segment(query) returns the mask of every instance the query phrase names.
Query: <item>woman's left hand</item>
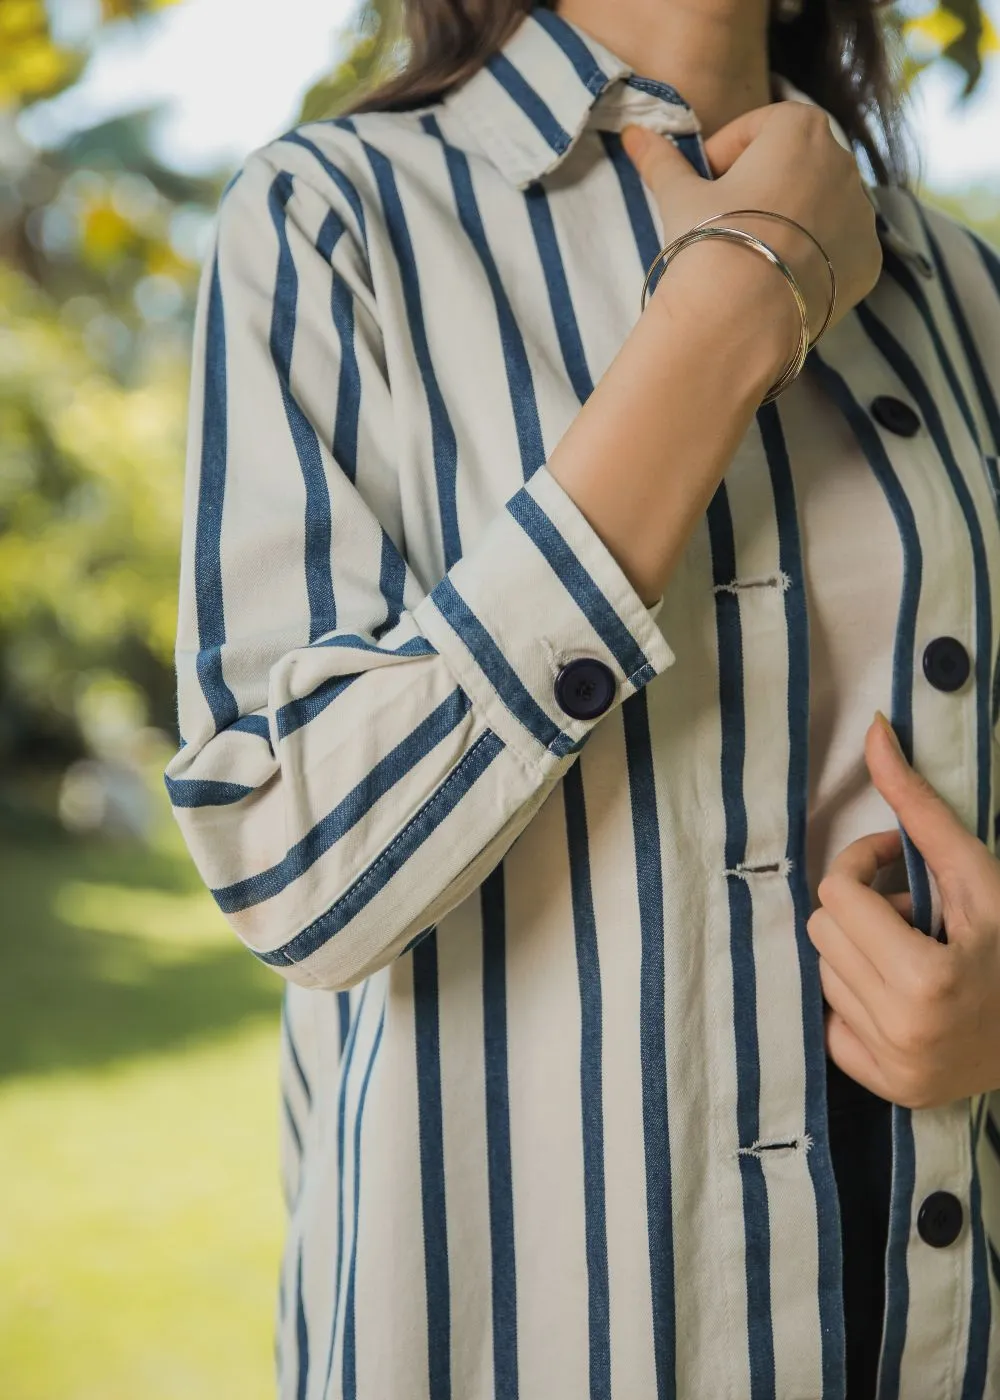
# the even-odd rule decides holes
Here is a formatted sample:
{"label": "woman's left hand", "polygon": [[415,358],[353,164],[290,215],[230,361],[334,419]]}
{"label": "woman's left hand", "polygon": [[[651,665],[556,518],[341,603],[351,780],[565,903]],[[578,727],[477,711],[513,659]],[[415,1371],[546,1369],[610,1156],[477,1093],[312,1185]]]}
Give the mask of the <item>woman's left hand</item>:
{"label": "woman's left hand", "polygon": [[807,920],[807,932],[820,957],[819,967],[824,996],[831,1009],[826,1017],[826,1044],[829,1055],[844,1072],[882,1098],[908,1108],[936,1107],[973,1094],[1000,1088],[1000,860],[964,827],[953,808],[904,759],[890,726],[876,719],[866,733],[865,754],[871,778],[932,870],[940,892],[946,945],[912,927],[912,895],[883,895],[871,887],[878,868],[900,858],[903,840],[898,828],[862,837],[841,850],[818,885],[819,905]]}

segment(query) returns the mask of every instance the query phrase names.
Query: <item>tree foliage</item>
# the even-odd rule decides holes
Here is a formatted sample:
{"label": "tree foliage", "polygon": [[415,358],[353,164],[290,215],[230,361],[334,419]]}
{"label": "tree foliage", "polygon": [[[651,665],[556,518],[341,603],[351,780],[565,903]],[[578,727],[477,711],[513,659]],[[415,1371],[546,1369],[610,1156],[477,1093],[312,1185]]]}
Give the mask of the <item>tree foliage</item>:
{"label": "tree foliage", "polygon": [[[57,770],[88,749],[103,705],[128,697],[138,723],[147,719],[174,734],[172,660],[190,344],[194,299],[205,236],[230,170],[194,179],[160,164],[150,152],[150,111],[141,110],[78,132],[55,151],[38,151],[19,135],[18,114],[78,83],[108,25],[141,25],[173,0],[102,0],[90,31],[72,46],[57,39],[45,0],[0,0],[0,308],[0,641],[0,787],[20,771]],[[360,89],[375,83],[405,59],[399,0],[373,0],[357,8],[337,47],[341,58],[328,76],[304,93],[300,121],[334,113]],[[907,83],[932,61],[958,66],[967,97],[981,81],[983,57],[997,48],[997,36],[976,0],[949,0],[920,18],[890,17],[907,39]],[[952,196],[952,212],[996,233],[997,204],[966,209]],[[258,10],[246,22],[266,20]]]}

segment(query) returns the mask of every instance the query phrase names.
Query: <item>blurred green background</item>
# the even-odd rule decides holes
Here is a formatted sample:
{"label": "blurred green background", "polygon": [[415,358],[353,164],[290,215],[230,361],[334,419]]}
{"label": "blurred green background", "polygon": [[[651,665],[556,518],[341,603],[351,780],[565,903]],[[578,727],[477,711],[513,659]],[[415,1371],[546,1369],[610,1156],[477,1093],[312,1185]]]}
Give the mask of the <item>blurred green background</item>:
{"label": "blurred green background", "polygon": [[[0,0],[0,927],[8,953],[0,1000],[0,1391],[5,1400],[255,1400],[272,1394],[272,1325],[283,1212],[278,1178],[276,1048],[282,982],[237,945],[187,859],[167,806],[160,772],[175,743],[172,656],[193,300],[210,217],[242,153],[302,119],[323,115],[400,59],[396,5],[286,0],[280,11],[219,0]],[[226,147],[196,170],[158,136],[156,103],[125,99],[110,116],[73,100],[124,34],[137,63],[168,9],[212,12],[214,25],[193,90],[240,120],[235,80],[248,27],[265,47],[281,23],[291,64],[280,77],[294,104]],[[955,0],[946,7],[890,11],[906,42],[908,84],[951,83],[954,156],[991,148],[998,130],[996,9]],[[920,192],[1000,244],[1000,169],[986,160],[934,164]],[[296,70],[295,25],[301,25],[301,70]],[[327,42],[316,70],[316,25]]]}

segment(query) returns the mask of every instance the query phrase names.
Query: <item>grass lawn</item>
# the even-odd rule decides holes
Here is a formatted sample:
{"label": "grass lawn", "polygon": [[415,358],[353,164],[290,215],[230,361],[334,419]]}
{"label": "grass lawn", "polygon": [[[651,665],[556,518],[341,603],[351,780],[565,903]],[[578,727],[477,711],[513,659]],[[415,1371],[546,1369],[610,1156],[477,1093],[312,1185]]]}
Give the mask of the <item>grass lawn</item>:
{"label": "grass lawn", "polygon": [[4,1400],[269,1400],[273,1395],[272,1324],[283,1219],[277,1168],[277,1030],[282,982],[240,946],[200,884],[167,813],[151,847],[67,841],[20,845],[5,839],[0,855],[0,916],[8,965],[0,989],[0,1384]]}

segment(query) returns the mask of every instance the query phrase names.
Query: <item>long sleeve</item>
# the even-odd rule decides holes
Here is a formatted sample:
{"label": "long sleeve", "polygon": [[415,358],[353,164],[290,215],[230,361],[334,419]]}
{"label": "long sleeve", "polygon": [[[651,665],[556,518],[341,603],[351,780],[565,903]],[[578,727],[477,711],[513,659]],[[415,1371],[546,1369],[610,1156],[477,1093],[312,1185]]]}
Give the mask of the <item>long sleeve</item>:
{"label": "long sleeve", "polygon": [[[405,561],[400,481],[404,474],[371,275],[352,204],[333,183],[323,191],[258,150],[223,194],[199,290],[194,331],[176,660],[180,745],[164,774],[174,813],[199,871],[237,935],[280,974],[303,985],[345,989],[398,956],[481,883],[513,844],[601,719],[675,660],[655,621],[664,599],[648,609],[587,519],[543,464],[505,504],[462,556],[428,592]],[[594,718],[574,718],[559,705],[554,682],[565,661],[583,656],[604,662],[617,682],[610,707]]]}

